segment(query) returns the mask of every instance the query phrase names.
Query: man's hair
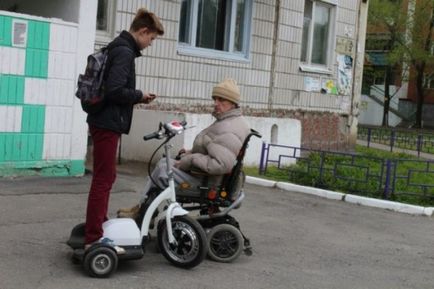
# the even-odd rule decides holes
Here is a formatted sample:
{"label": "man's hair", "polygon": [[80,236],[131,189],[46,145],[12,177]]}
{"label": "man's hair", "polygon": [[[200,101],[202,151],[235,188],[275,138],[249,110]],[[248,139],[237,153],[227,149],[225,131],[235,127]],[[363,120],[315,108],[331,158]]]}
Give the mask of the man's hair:
{"label": "man's hair", "polygon": [[140,29],[145,27],[149,29],[150,31],[155,32],[159,35],[163,35],[164,33],[164,29],[162,24],[158,18],[154,13],[150,12],[144,8],[140,8],[137,12],[130,26],[130,30],[134,32],[139,30]]}

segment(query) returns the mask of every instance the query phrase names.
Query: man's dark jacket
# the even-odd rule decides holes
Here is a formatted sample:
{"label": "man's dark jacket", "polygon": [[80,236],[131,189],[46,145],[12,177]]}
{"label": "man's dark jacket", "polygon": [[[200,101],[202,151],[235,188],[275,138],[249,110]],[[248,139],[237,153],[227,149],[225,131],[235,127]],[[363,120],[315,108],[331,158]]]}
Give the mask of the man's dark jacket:
{"label": "man's dark jacket", "polygon": [[143,95],[141,91],[135,89],[136,76],[135,71],[135,58],[141,56],[140,49],[135,40],[130,33],[126,31],[122,31],[120,35],[113,40],[107,47],[109,51],[104,78],[104,88],[105,104],[102,110],[97,113],[88,115],[87,120],[88,124],[96,127],[105,129],[120,133],[128,134],[130,130],[133,112],[133,105],[141,101]]}

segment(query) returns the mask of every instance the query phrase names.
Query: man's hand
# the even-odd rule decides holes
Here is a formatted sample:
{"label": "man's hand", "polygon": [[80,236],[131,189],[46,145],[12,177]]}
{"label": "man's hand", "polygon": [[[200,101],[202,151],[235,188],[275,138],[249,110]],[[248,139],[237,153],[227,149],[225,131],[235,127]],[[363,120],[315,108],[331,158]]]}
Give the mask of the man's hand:
{"label": "man's hand", "polygon": [[175,160],[180,160],[184,154],[190,154],[191,152],[191,150],[187,150],[183,148],[182,149],[181,148],[175,158]]}
{"label": "man's hand", "polygon": [[143,93],[142,100],[143,103],[147,104],[151,102],[156,98],[156,94],[150,93]]}
{"label": "man's hand", "polygon": [[176,168],[179,168],[180,166],[180,162],[181,161],[177,160],[175,161],[173,166]]}

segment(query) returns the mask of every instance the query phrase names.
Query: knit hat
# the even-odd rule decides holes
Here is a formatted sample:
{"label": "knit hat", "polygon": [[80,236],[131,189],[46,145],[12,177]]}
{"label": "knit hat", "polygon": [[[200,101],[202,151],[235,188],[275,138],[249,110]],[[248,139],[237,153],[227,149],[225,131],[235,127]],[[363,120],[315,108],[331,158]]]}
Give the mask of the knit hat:
{"label": "knit hat", "polygon": [[232,102],[236,104],[239,104],[240,98],[240,91],[235,80],[234,80],[230,78],[224,80],[215,86],[212,91],[212,97],[219,97],[227,100]]}

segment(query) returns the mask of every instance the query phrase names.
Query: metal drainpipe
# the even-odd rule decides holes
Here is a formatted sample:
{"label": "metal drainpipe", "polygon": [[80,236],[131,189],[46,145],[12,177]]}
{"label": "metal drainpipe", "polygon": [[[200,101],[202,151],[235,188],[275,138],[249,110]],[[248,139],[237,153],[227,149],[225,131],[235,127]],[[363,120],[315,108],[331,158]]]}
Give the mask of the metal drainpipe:
{"label": "metal drainpipe", "polygon": [[275,10],[274,29],[273,38],[272,55],[270,71],[269,93],[268,100],[268,109],[271,110],[273,106],[274,91],[275,79],[276,59],[278,40],[279,25],[280,17],[280,8],[281,2],[280,0],[276,0],[275,5]]}

